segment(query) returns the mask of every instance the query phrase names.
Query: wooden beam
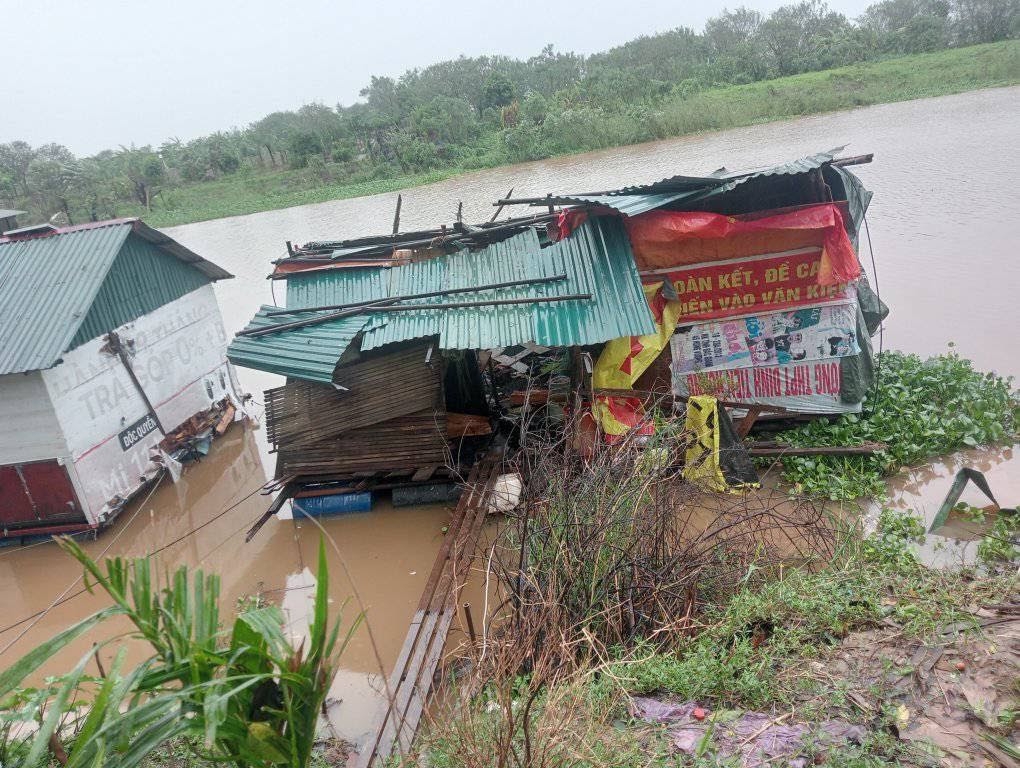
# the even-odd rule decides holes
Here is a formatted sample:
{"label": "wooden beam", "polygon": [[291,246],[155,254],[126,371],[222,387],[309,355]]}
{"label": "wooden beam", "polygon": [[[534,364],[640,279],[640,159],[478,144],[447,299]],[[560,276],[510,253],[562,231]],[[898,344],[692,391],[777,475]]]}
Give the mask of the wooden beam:
{"label": "wooden beam", "polygon": [[293,496],[294,488],[288,484],[283,487],[268,508],[247,533],[245,539],[245,543],[250,542],[272,516],[277,513],[286,501]]}
{"label": "wooden beam", "polygon": [[869,153],[850,157],[833,160],[831,165],[842,167],[866,164],[871,163],[874,157],[874,153]]}
{"label": "wooden beam", "polygon": [[399,226],[402,202],[402,196],[398,194],[395,213],[392,230],[392,234],[395,235],[399,232]]}
{"label": "wooden beam", "polygon": [[877,442],[870,442],[852,446],[826,446],[796,447],[771,443],[751,444],[748,448],[748,453],[753,457],[811,456],[839,456],[872,455],[888,448],[888,444]]}
{"label": "wooden beam", "polygon": [[755,405],[747,408],[747,415],[739,421],[735,428],[738,436],[742,439],[746,437],[762,412],[763,407],[759,405]]}

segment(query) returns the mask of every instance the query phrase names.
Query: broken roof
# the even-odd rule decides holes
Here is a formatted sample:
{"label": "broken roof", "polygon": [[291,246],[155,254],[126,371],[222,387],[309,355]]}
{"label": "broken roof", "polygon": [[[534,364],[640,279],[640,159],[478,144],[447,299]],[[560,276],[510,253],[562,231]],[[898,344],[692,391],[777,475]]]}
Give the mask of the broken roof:
{"label": "broken roof", "polygon": [[[418,308],[405,311],[372,311],[307,327],[253,337],[237,336],[228,350],[228,357],[238,364],[315,381],[330,381],[337,361],[352,341],[351,330],[361,322],[362,352],[404,341],[435,336],[441,349],[484,349],[531,342],[550,347],[578,346],[599,343],[618,337],[653,333],[655,328],[642,288],[626,234],[619,220],[601,217],[584,222],[569,238],[543,248],[533,228],[477,251],[464,251],[388,269],[333,270],[288,278],[287,304],[289,310],[330,305],[337,306],[409,295],[512,282],[536,281],[499,289],[457,294],[457,301],[524,300],[522,304],[431,309],[446,300],[438,297],[400,302]],[[308,314],[271,318],[266,307],[248,325],[249,330],[312,315]],[[589,294],[591,299],[554,299]]]}
{"label": "broken roof", "polygon": [[0,237],[0,375],[50,368],[69,347],[86,316],[128,236],[133,233],[200,271],[210,280],[229,278],[230,274],[136,219],[122,219],[59,229],[55,232],[23,237]]}
{"label": "broken roof", "polygon": [[503,204],[524,203],[534,206],[565,205],[603,206],[616,210],[623,215],[632,216],[679,202],[691,203],[728,192],[748,181],[764,177],[795,175],[809,172],[832,162],[843,148],[841,147],[770,167],[748,171],[730,172],[723,168],[706,177],[674,176],[650,184],[629,186],[603,192],[555,194],[542,198],[529,198],[496,201]]}

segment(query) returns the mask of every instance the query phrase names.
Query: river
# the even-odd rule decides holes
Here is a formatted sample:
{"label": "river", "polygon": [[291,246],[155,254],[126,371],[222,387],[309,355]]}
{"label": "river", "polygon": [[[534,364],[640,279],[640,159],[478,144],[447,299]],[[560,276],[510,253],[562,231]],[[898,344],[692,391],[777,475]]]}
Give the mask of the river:
{"label": "river", "polygon": [[[946,351],[948,342],[982,368],[1020,376],[1020,336],[1005,328],[1020,278],[1013,228],[1020,213],[1020,154],[1014,148],[1020,129],[1020,86],[867,108],[475,172],[439,183],[403,191],[402,228],[422,228],[452,221],[461,200],[466,222],[489,219],[493,202],[513,187],[516,196],[585,191],[653,181],[677,174],[705,174],[723,165],[733,169],[770,165],[844,144],[851,154],[875,153],[875,162],[853,169],[876,194],[867,219],[881,296],[892,308],[883,337],[884,346],[928,355]],[[241,597],[259,594],[281,603],[293,624],[302,621],[309,596],[319,531],[304,523],[272,520],[250,544],[244,544],[244,532],[269,502],[256,492],[273,468],[261,431],[235,425],[206,460],[190,467],[178,484],[164,483],[87,549],[94,553],[137,555],[165,545],[204,522],[202,530],[167,549],[160,557],[165,566],[196,565],[223,573],[224,613]],[[442,535],[448,512],[439,506],[397,510],[378,504],[374,513],[324,521],[338,549],[330,551],[333,607],[349,597],[347,616],[365,609],[369,631],[359,631],[344,657],[330,718],[341,735],[356,741],[369,730],[381,699],[381,672],[393,664]],[[285,254],[285,243],[376,234],[390,228],[396,197],[396,193],[324,203],[175,227],[168,234],[237,276],[216,286],[228,333],[240,330],[261,304],[274,302],[267,275],[271,260]],[[51,544],[1,551],[0,668],[102,602],[83,594],[49,611],[41,620],[6,627],[47,607],[65,591],[75,594],[78,569]],[[934,504],[947,491],[954,465],[951,461],[896,485],[894,496],[898,505]],[[280,382],[275,376],[239,369],[241,383],[261,401],[261,391]],[[43,671],[66,668],[90,647],[85,639]],[[1000,468],[1007,453],[981,456],[988,469]],[[861,258],[871,278],[875,277],[866,237]]]}

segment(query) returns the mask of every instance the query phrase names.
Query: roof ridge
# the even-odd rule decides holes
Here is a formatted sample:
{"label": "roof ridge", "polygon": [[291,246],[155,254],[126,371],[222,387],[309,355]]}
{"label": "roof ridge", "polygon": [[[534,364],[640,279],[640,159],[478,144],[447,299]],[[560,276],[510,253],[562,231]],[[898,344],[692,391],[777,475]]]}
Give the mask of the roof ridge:
{"label": "roof ridge", "polygon": [[[105,220],[97,222],[85,222],[81,224],[64,227],[58,227],[54,231],[42,232],[25,236],[9,237],[0,234],[0,245],[5,244],[43,239],[56,236],[119,226],[131,225],[133,227],[135,223],[140,221],[140,217],[125,217],[121,218]],[[43,226],[47,222],[43,222],[35,226]]]}

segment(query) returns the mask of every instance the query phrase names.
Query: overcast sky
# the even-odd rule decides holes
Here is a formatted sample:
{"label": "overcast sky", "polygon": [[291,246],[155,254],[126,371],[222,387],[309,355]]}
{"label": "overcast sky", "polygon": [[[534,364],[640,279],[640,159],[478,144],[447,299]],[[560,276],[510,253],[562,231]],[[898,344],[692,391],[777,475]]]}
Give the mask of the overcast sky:
{"label": "overcast sky", "polygon": [[[61,142],[80,155],[127,144],[156,144],[175,136],[185,140],[221,129],[242,127],[268,113],[316,101],[331,105],[354,102],[372,75],[398,76],[403,71],[461,55],[500,54],[528,58],[550,42],[560,51],[595,53],[638,36],[686,25],[700,30],[708,17],[741,2],[664,0],[592,0],[588,2],[428,0],[188,0],[116,2],[112,0],[0,0],[0,141]],[[869,4],[864,0],[831,0],[830,5],[854,18]],[[744,0],[744,5],[768,11],[784,3],[778,1]]]}

